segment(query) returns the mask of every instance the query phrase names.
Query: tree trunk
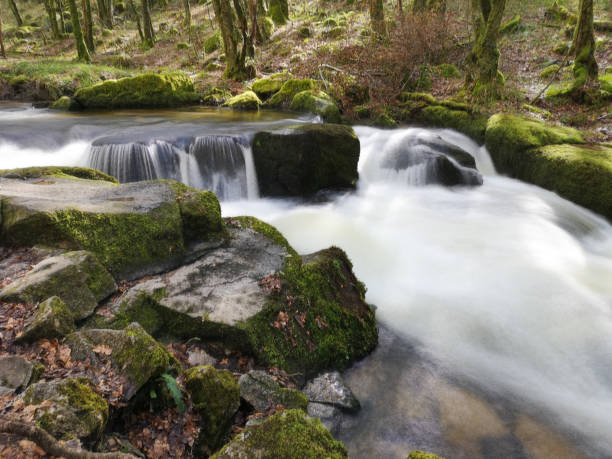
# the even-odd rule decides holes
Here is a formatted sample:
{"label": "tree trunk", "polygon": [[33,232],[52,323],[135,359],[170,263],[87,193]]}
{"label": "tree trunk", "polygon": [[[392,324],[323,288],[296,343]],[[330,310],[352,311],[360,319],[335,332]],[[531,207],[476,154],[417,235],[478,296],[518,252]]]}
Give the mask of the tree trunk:
{"label": "tree trunk", "polygon": [[469,57],[468,62],[470,68],[466,77],[466,84],[472,88],[472,97],[481,100],[488,100],[499,97],[500,90],[503,85],[503,77],[499,71],[499,51],[497,45],[499,37],[499,31],[505,8],[506,0],[480,0],[480,13],[482,17],[482,26]]}
{"label": "tree trunk", "polygon": [[584,86],[588,80],[597,78],[598,72],[598,66],[594,56],[595,46],[593,19],[593,0],[580,0],[579,11],[579,15],[574,34],[571,50],[574,52],[575,58],[573,70],[574,76],[574,87]]}
{"label": "tree trunk", "polygon": [[238,19],[232,5],[229,0],[212,0],[213,8],[215,12],[215,16],[222,34],[226,59],[226,69],[224,73],[224,77],[240,81],[250,77],[253,72],[249,72],[246,66],[246,51],[245,53],[246,43],[243,46],[243,50],[239,52],[239,45],[240,37],[237,24]]}
{"label": "tree trunk", "polygon": [[44,4],[49,20],[52,31],[52,34],[55,39],[59,39],[61,35],[60,36],[60,32],[57,20],[56,15],[55,7],[52,0],[44,0]]}
{"label": "tree trunk", "polygon": [[254,48],[257,38],[257,29],[258,25],[257,20],[257,0],[248,0],[249,4],[249,10],[250,26],[251,28],[249,34]]}
{"label": "tree trunk", "polygon": [[63,6],[61,0],[55,0],[56,10],[59,15],[60,19],[60,23],[59,24],[61,33],[66,35],[66,30],[64,18],[63,13]]}
{"label": "tree trunk", "polygon": [[182,0],[185,12],[185,16],[184,23],[187,28],[190,29],[191,25],[191,15],[190,4],[189,0]]}
{"label": "tree trunk", "polygon": [[427,4],[427,0],[414,0],[412,9],[416,12],[417,11],[421,11],[425,10]]}
{"label": "tree trunk", "polygon": [[20,13],[16,3],[15,0],[8,0],[11,10],[15,18],[18,27],[24,26],[23,25],[23,21],[20,15]]}
{"label": "tree trunk", "polygon": [[155,36],[150,14],[149,4],[149,0],[141,0],[142,11],[143,15],[143,29],[145,40],[145,45],[152,47],[155,41]]}
{"label": "tree trunk", "polygon": [[369,10],[372,30],[380,36],[385,36],[387,32],[384,17],[384,5],[383,0],[369,0]]}
{"label": "tree trunk", "polygon": [[82,30],[80,25],[78,12],[76,4],[76,0],[68,0],[69,10],[70,10],[71,20],[73,27],[73,32],[76,43],[77,51],[77,60],[82,61],[89,63],[91,59],[90,55],[84,40]]}
{"label": "tree trunk", "polygon": [[140,16],[133,2],[133,0],[128,0],[128,4],[132,14],[134,16],[137,26],[137,28],[141,42],[145,43],[145,37],[144,37],[141,25]]}
{"label": "tree trunk", "polygon": [[102,27],[109,29],[113,29],[114,24],[113,17],[113,4],[112,0],[97,0],[98,12],[99,17]]}
{"label": "tree trunk", "polygon": [[91,6],[91,0],[82,0],[83,17],[84,29],[84,39],[87,47],[90,53],[93,53],[95,49],[94,45],[93,32],[93,22]]}
{"label": "tree trunk", "polygon": [[6,59],[6,54],[3,41],[2,23],[2,19],[1,12],[0,10],[0,53],[2,56],[2,57]]}
{"label": "tree trunk", "polygon": [[398,11],[400,15],[403,15],[403,5],[402,0],[398,0]]}

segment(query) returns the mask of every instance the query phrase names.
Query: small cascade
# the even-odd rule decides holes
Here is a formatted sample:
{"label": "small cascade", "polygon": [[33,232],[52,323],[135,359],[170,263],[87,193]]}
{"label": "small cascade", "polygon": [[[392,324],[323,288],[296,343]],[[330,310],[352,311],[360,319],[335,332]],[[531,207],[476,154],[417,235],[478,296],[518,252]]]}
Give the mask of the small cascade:
{"label": "small cascade", "polygon": [[483,183],[482,177],[476,169],[476,162],[473,155],[448,142],[434,132],[426,130],[413,128],[393,131],[372,130],[368,128],[360,128],[359,132],[362,143],[362,162],[360,166],[360,176],[366,182],[395,182],[418,186],[433,184],[439,184],[449,186],[463,185],[470,186],[477,186]]}
{"label": "small cascade", "polygon": [[247,138],[236,136],[209,135],[172,141],[154,140],[147,144],[138,142],[119,144],[115,143],[105,144],[103,139],[96,141],[89,149],[87,160],[88,167],[95,168],[115,177],[122,183],[158,179],[172,179],[200,189],[212,190],[223,201],[242,199],[256,199],[258,195],[257,180],[250,146]]}

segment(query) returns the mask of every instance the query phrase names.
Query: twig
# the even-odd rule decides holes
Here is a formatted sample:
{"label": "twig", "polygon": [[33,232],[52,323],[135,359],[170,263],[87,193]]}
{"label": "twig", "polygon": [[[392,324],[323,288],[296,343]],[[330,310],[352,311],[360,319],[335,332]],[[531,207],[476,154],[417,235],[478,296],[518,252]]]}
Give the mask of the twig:
{"label": "twig", "polygon": [[67,459],[136,459],[135,456],[118,452],[108,453],[97,453],[66,447],[44,430],[37,426],[10,419],[0,416],[0,433],[6,433],[25,438],[35,443],[51,456],[60,457]]}
{"label": "twig", "polygon": [[548,83],[538,94],[530,103],[530,105],[533,105],[551,85],[554,81],[561,70],[561,69],[565,67],[565,63],[566,64],[570,54],[570,50],[568,49],[562,63],[553,75]]}

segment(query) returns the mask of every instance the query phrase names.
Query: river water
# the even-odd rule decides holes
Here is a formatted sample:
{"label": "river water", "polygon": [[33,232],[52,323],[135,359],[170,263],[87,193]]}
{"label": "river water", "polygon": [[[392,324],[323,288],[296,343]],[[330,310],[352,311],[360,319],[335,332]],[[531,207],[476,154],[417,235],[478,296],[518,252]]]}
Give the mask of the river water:
{"label": "river water", "polygon": [[[335,195],[323,204],[258,198],[248,139],[257,129],[306,122],[271,113],[251,115],[211,110],[160,112],[127,112],[82,116],[27,109],[20,105],[0,108],[0,169],[38,165],[91,165],[96,150],[106,158],[106,168],[149,168],[146,176],[132,175],[129,179],[168,177],[221,192],[223,215],[254,215],[276,226],[301,254],[336,245],[345,249],[354,263],[356,274],[368,286],[367,300],[376,305],[382,341],[376,352],[345,373],[345,378],[363,404],[360,414],[343,418],[334,433],[346,443],[352,458],[405,457],[412,449],[426,449],[453,458],[509,458],[612,457],[612,227],[604,219],[545,190],[497,175],[486,151],[457,133],[410,128],[384,130],[362,127],[355,128],[361,143],[360,178],[356,192]],[[413,139],[441,139],[472,153],[484,178],[484,186],[446,188],[436,185],[421,186],[417,173],[392,173],[381,169],[380,160]],[[224,181],[231,165],[240,172]],[[201,159],[204,150],[213,152],[214,160]],[[125,157],[140,157],[137,163],[126,163]],[[211,181],[204,174],[222,177]]]}

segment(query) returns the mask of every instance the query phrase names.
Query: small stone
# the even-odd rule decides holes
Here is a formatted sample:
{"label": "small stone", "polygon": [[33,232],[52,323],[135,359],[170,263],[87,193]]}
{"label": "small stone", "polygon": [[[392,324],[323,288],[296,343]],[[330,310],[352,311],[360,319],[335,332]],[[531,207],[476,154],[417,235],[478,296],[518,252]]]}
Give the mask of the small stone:
{"label": "small stone", "polygon": [[16,341],[30,343],[45,338],[47,339],[60,338],[74,331],[75,326],[71,312],[59,297],[54,296],[39,304],[37,310],[31,323],[29,324],[21,335],[17,337]]}
{"label": "small stone", "polygon": [[338,372],[329,372],[321,375],[310,381],[305,387],[304,392],[308,398],[309,402],[313,402],[327,404],[344,410],[353,412],[360,409],[360,403],[351,390],[344,382]]}
{"label": "small stone", "polygon": [[277,405],[281,405],[289,409],[299,409],[306,410],[308,402],[305,396],[299,391],[280,387],[279,383],[275,381],[273,376],[261,370],[253,370],[248,373],[241,376],[239,380],[240,392],[241,398],[248,402],[257,412],[264,412]]}
{"label": "small stone", "polygon": [[332,405],[313,402],[308,403],[308,416],[319,418],[325,427],[333,434],[337,434],[342,421],[342,411]]}
{"label": "small stone", "polygon": [[189,365],[193,366],[208,365],[213,366],[217,363],[217,359],[212,356],[203,350],[196,348],[187,352]]}

